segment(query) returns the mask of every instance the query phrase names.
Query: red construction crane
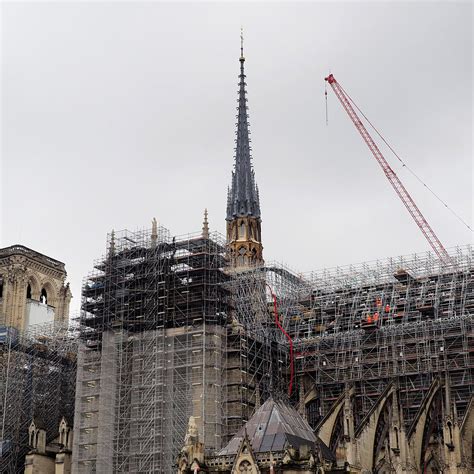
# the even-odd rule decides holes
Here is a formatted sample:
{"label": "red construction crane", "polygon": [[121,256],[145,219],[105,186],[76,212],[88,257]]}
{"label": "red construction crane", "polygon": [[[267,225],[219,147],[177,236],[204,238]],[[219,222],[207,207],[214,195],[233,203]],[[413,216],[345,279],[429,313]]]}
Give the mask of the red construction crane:
{"label": "red construction crane", "polygon": [[382,168],[387,178],[431,246],[434,251],[441,260],[446,263],[450,263],[450,258],[448,253],[425,218],[408,192],[396,174],[389,165],[352,106],[350,101],[347,95],[331,73],[325,80],[329,83],[336,95],[377,161]]}

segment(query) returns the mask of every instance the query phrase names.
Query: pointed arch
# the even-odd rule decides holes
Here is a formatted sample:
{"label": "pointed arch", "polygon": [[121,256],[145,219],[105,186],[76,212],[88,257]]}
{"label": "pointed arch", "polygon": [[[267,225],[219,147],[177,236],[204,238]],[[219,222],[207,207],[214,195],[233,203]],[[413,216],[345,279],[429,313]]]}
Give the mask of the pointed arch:
{"label": "pointed arch", "polygon": [[246,230],[246,225],[244,220],[242,220],[239,222],[238,233],[238,238],[241,240],[245,240],[247,239]]}
{"label": "pointed arch", "polygon": [[438,459],[434,452],[431,452],[424,466],[423,467],[423,471],[421,471],[425,474],[441,474],[444,472],[442,468],[441,464]]}
{"label": "pointed arch", "polygon": [[317,425],[321,418],[321,405],[319,397],[315,397],[305,404],[306,416],[308,422],[313,429],[315,429]]}
{"label": "pointed arch", "polygon": [[240,246],[238,250],[237,263],[238,264],[236,265],[243,266],[247,263],[247,258],[246,253],[247,255],[247,250],[245,246]]}
{"label": "pointed arch", "polygon": [[251,444],[248,438],[247,433],[245,433],[236,456],[232,467],[231,474],[239,474],[244,473],[259,474],[260,472],[255,456],[253,452]]}
{"label": "pointed arch", "polygon": [[49,306],[56,307],[57,305],[57,289],[53,283],[49,281],[45,281],[47,282],[43,282],[41,289],[40,296],[43,296],[45,293],[46,299],[46,304]]}
{"label": "pointed arch", "polygon": [[308,422],[313,429],[316,429],[322,417],[321,414],[321,401],[318,392],[313,385],[310,390],[305,394],[304,401],[305,408],[306,418]]}
{"label": "pointed arch", "polygon": [[27,288],[30,287],[30,299],[37,301],[39,301],[41,291],[41,287],[39,282],[35,275],[34,274],[30,274],[28,278],[27,284]]}

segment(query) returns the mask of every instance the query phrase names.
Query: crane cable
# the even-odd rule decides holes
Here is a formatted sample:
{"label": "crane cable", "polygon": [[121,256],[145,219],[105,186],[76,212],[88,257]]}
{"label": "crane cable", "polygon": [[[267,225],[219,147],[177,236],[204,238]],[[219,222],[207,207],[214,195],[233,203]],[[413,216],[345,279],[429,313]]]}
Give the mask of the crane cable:
{"label": "crane cable", "polygon": [[338,84],[340,88],[341,88],[352,104],[364,118],[367,122],[400,162],[404,168],[405,168],[441,203],[468,229],[472,232],[474,231],[470,225],[459,215],[425,183],[401,158],[387,141],[370,121],[366,115],[362,111],[353,100],[349,94],[343,88],[339,82]]}
{"label": "crane cable", "polygon": [[327,90],[327,82],[325,82],[325,103],[326,121],[326,126],[328,126],[328,104],[327,95],[328,97]]}

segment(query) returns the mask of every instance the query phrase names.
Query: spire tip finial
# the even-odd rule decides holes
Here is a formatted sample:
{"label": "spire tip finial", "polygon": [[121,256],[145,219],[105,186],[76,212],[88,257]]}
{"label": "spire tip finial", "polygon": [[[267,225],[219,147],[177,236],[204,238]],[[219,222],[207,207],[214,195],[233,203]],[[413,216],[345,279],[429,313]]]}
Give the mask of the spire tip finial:
{"label": "spire tip finial", "polygon": [[245,59],[243,52],[244,37],[243,36],[243,27],[241,27],[241,35],[240,33],[241,46],[240,50],[241,50],[240,60],[242,61],[246,60]]}
{"label": "spire tip finial", "polygon": [[110,234],[110,239],[109,252],[109,256],[113,256],[115,253],[115,231],[113,228]]}
{"label": "spire tip finial", "polygon": [[208,239],[209,237],[209,232],[208,215],[208,211],[206,207],[204,211],[204,216],[202,232],[202,237]]}
{"label": "spire tip finial", "polygon": [[153,247],[155,247],[157,243],[158,233],[158,226],[156,218],[155,217],[152,219],[152,223],[151,242]]}

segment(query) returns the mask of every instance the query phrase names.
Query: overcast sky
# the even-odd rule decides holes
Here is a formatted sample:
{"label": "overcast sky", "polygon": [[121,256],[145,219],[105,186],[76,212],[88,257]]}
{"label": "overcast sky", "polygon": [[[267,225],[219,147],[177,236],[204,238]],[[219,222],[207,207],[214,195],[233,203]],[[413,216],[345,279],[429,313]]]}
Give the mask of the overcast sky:
{"label": "overcast sky", "polygon": [[[244,27],[247,82],[254,165],[261,198],[264,259],[281,261],[301,271],[429,250],[427,244],[334,95],[328,90],[329,126],[325,121],[324,78],[329,69],[405,160],[450,206],[472,223],[472,94],[473,12],[471,3],[224,3],[2,3],[2,29],[2,163],[1,246],[20,243],[65,262],[74,297],[72,309],[79,308],[81,280],[104,250],[107,231],[148,227],[154,216],[175,235],[201,229],[203,208],[208,207],[211,228],[224,233],[226,197],[233,161],[240,27]],[[471,234],[387,153],[389,160],[446,247],[471,242]]]}

